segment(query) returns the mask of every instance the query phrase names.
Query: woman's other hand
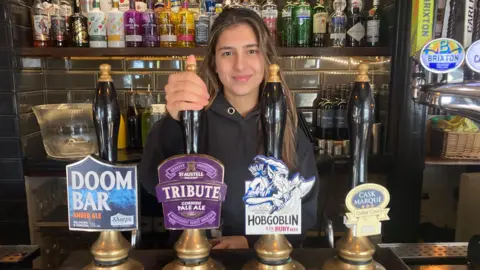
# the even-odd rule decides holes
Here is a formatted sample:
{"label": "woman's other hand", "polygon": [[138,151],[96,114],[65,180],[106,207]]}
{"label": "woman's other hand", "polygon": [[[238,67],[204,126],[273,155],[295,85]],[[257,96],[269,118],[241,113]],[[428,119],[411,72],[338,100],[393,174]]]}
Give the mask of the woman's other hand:
{"label": "woman's other hand", "polygon": [[222,237],[211,240],[211,244],[213,249],[247,249],[248,247],[248,242],[245,236],[226,236],[226,237]]}
{"label": "woman's other hand", "polygon": [[[206,84],[202,80],[198,75],[192,72],[186,71],[184,72],[176,73],[169,76],[167,85],[165,86],[166,98],[166,108],[169,113],[175,120],[179,121],[179,112],[186,110],[202,110],[209,102],[209,96]],[[191,55],[187,58],[187,65],[196,64],[195,56]]]}

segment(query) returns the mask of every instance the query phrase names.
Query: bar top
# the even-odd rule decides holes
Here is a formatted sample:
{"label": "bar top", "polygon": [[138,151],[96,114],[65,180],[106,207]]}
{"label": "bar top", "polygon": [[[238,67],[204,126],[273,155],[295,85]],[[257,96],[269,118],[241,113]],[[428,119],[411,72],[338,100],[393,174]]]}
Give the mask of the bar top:
{"label": "bar top", "polygon": [[[145,270],[156,269],[160,269],[168,263],[175,259],[175,250],[131,250],[130,256],[143,264]],[[307,269],[321,269],[325,261],[333,257],[337,252],[333,249],[294,249],[292,253],[292,258],[298,261]],[[252,249],[244,250],[212,250],[211,253],[212,258],[216,259],[224,264],[225,268],[230,270],[237,269],[242,269],[243,265],[250,260],[255,258],[255,251]],[[409,269],[389,248],[377,248],[374,258],[377,262],[381,263],[386,269],[394,269],[396,270]],[[60,267],[61,270],[67,270],[80,269],[90,263],[92,259],[90,251],[84,250],[80,250],[71,253]]]}

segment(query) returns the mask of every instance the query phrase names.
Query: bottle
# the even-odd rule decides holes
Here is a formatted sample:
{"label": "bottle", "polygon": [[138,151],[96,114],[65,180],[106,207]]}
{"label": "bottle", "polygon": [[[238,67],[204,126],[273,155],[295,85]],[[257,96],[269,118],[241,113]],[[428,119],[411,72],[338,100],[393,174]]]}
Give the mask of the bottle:
{"label": "bottle", "polygon": [[179,22],[177,26],[177,34],[178,46],[184,48],[188,48],[195,47],[194,37],[195,35],[195,24],[194,26],[195,19],[193,13],[188,10],[188,1],[184,1],[182,4],[182,7],[178,13]]}
{"label": "bottle", "polygon": [[201,0],[204,1],[204,5],[205,11],[206,13],[213,14],[214,10],[215,12],[216,1],[214,0]]}
{"label": "bottle", "polygon": [[93,6],[93,0],[78,0],[76,1],[80,1],[80,10],[83,16],[88,17],[88,13],[92,10]]}
{"label": "bottle", "polygon": [[156,122],[161,120],[166,114],[166,106],[165,104],[161,104],[160,94],[157,94],[156,101],[153,105],[152,103],[151,118],[151,127],[149,128],[152,128]]}
{"label": "bottle", "polygon": [[349,16],[347,26],[347,46],[352,47],[360,47],[365,45],[365,18],[360,14],[360,10],[358,6],[353,6],[353,13]]}
{"label": "bottle", "polygon": [[175,19],[176,14],[172,12],[170,5],[170,0],[166,0],[166,4],[165,7],[157,18],[157,24],[159,29],[160,43],[160,47],[175,47],[177,44],[176,26]]}
{"label": "bottle", "polygon": [[298,47],[309,47],[311,42],[311,24],[312,26],[311,17],[311,7],[309,3],[305,2],[305,0],[300,0],[299,4],[294,7],[294,24],[296,36],[296,42]]}
{"label": "bottle", "polygon": [[137,109],[135,97],[137,93],[133,92],[133,86],[129,94],[129,98],[127,110],[127,144],[129,149],[137,149],[142,147],[141,138],[142,140],[141,134],[141,130],[140,115]]}
{"label": "bottle", "polygon": [[49,1],[36,0],[32,8],[33,37],[34,43],[34,47],[48,47],[52,45],[51,36],[51,26],[50,9],[53,13],[53,6]]}
{"label": "bottle", "polygon": [[324,0],[318,0],[318,4],[314,7],[313,24],[313,30],[312,43],[314,47],[325,47],[326,45],[327,33],[327,26],[328,14],[326,9],[324,5]]}
{"label": "bottle", "polygon": [[113,4],[112,0],[100,0],[100,10],[105,13],[107,13],[112,9],[113,5]]}
{"label": "bottle", "polygon": [[334,122],[335,110],[335,106],[331,99],[331,88],[327,88],[326,94],[324,102],[320,106],[318,111],[317,109],[317,113],[320,117],[320,127],[319,134],[321,139],[328,140],[334,140]]}
{"label": "bottle", "polygon": [[89,41],[87,24],[87,19],[80,11],[79,0],[76,0],[74,6],[74,14],[70,18],[71,39],[71,43],[73,47],[89,47]]}
{"label": "bottle", "polygon": [[317,134],[317,128],[319,125],[319,123],[317,123],[317,117],[318,119],[317,112],[317,108],[322,99],[322,91],[320,88],[319,91],[318,90],[317,95],[312,104],[313,111],[312,124],[312,134],[316,136]]}
{"label": "bottle", "polygon": [[369,14],[367,18],[366,43],[367,46],[372,47],[379,46],[380,38],[379,39],[380,33],[380,13],[379,4],[380,0],[373,0],[373,7],[369,10]]}
{"label": "bottle", "polygon": [[165,6],[164,1],[165,0],[159,0],[155,3],[154,8],[154,10],[158,17],[159,14],[160,15],[161,12]]}
{"label": "bottle", "polygon": [[66,16],[66,11],[63,10],[63,6],[61,5],[59,0],[54,0],[53,4],[54,8],[54,13],[51,17],[51,30],[52,34],[53,46],[58,47],[66,47],[68,38],[67,33],[67,24],[68,16]]}
{"label": "bottle", "polygon": [[124,12],[119,9],[119,0],[113,0],[113,6],[111,10],[107,14],[107,33],[108,47],[121,48],[125,47],[125,40],[124,17]]}
{"label": "bottle", "polygon": [[254,0],[250,0],[247,4],[246,6],[247,8],[252,10],[256,12],[261,18],[262,16],[262,9],[260,5]]}
{"label": "bottle", "polygon": [[269,30],[270,36],[270,38],[274,45],[276,44],[277,36],[277,24],[278,12],[277,5],[272,1],[274,0],[267,0],[267,1],[262,7],[262,17]]}
{"label": "bottle", "polygon": [[146,47],[158,47],[159,45],[159,39],[156,21],[157,21],[156,15],[152,8],[153,8],[152,0],[147,0],[147,7],[146,11],[141,14],[142,20],[143,38],[142,36],[143,46]]}
{"label": "bottle", "polygon": [[325,100],[326,92],[326,85],[323,84],[321,87],[313,104],[314,114],[314,119],[316,130],[315,137],[320,138],[321,136],[320,131],[321,125],[320,127],[321,121],[321,108]]}
{"label": "bottle", "polygon": [[345,94],[346,94],[346,89],[341,89],[340,92],[340,96],[338,101],[335,107],[335,119],[336,139],[339,140],[347,140],[349,139],[348,134],[348,127],[346,122],[347,110],[347,106],[348,106]]}
{"label": "bottle", "polygon": [[70,46],[71,36],[70,22],[70,18],[73,14],[73,6],[70,0],[60,0],[60,15],[64,17],[65,19],[66,26],[65,35],[67,46]]}
{"label": "bottle", "polygon": [[[181,0],[170,0],[171,2],[170,6],[173,13],[175,13],[175,15],[178,15],[179,12],[181,7]],[[178,23],[178,16],[176,16],[175,19],[176,19],[175,23]]]}
{"label": "bottle", "polygon": [[[206,11],[206,7],[205,0],[201,0],[200,5],[200,11],[197,17],[196,16],[195,27],[195,41],[196,45],[202,47],[207,46],[209,36],[210,22],[210,17],[207,15]],[[213,17],[213,14],[209,15]]]}
{"label": "bottle", "polygon": [[[129,6],[130,1],[128,0],[119,0],[119,6],[120,4],[119,9],[120,11],[125,12],[129,10],[130,8],[130,4]],[[135,0],[131,0],[133,1]]]}
{"label": "bottle", "polygon": [[360,14],[363,10],[363,0],[349,0],[347,16],[348,17],[353,14],[355,6],[356,8],[358,6]]}
{"label": "bottle", "polygon": [[153,98],[152,94],[150,90],[150,85],[148,85],[148,89],[147,93],[145,110],[142,114],[141,119],[141,131],[143,147],[145,147],[146,141],[152,125],[152,117],[151,119],[152,112],[152,108]]}
{"label": "bottle", "polygon": [[135,0],[130,0],[130,9],[124,13],[124,22],[125,28],[124,32],[125,32],[126,47],[141,47],[142,43],[141,18],[141,13],[135,10]]}
{"label": "bottle", "polygon": [[115,163],[117,159],[117,152],[119,128],[121,119],[120,109],[119,104],[117,99],[117,95],[110,72],[111,68],[109,64],[102,64],[100,67],[100,75],[94,97],[93,106],[93,118],[97,137],[99,157],[112,163]]}
{"label": "bottle", "polygon": [[136,0],[135,3],[135,10],[142,13],[146,11],[147,10],[147,6],[146,2],[143,1],[145,0]]}
{"label": "bottle", "polygon": [[105,13],[100,10],[100,4],[99,0],[94,0],[93,8],[88,14],[88,32],[90,39],[90,47],[95,48],[107,48],[106,27],[106,17]]}
{"label": "bottle", "polygon": [[121,113],[121,116],[119,130],[117,148],[120,149],[126,149],[127,147],[126,129],[125,124],[125,119],[124,114]]}
{"label": "bottle", "polygon": [[281,31],[280,35],[281,37],[281,45],[284,47],[293,47],[296,45],[295,36],[295,30],[292,17],[293,10],[294,6],[291,0],[288,0],[285,5],[281,13],[280,21]]}
{"label": "bottle", "polygon": [[341,7],[342,7],[340,3],[335,3],[335,12],[331,14],[330,23],[330,38],[332,43],[332,47],[345,47],[346,39],[346,27],[347,19],[345,14],[342,10]]}

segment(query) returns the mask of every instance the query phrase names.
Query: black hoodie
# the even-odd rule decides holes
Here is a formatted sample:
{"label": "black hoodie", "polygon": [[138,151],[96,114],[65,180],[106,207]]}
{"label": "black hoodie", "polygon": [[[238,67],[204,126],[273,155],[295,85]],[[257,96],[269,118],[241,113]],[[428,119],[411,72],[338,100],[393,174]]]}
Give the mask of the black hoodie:
{"label": "black hoodie", "polygon": [[[203,113],[201,123],[199,152],[213,157],[221,161],[225,167],[224,183],[228,186],[225,200],[222,205],[222,214],[223,223],[222,236],[235,235],[245,235],[245,210],[242,198],[245,192],[244,182],[252,178],[248,166],[252,164],[254,159],[258,152],[259,146],[258,124],[260,111],[258,107],[243,117],[234,109],[220,92],[209,109]],[[168,115],[162,120],[156,123],[149,134],[144,150],[143,156],[139,166],[139,178],[145,189],[155,197],[155,187],[158,183],[158,177],[157,168],[162,161],[172,156],[184,153],[185,145],[183,138],[183,133],[180,123]],[[294,247],[298,247],[305,237],[306,231],[314,227],[317,220],[317,201],[319,189],[318,177],[312,145],[302,130],[298,127],[297,134],[297,144],[296,148],[298,169],[291,173],[298,172],[306,179],[315,176],[316,182],[311,191],[302,200],[302,235],[288,235],[287,237]],[[250,246],[259,238],[255,236],[246,236]],[[171,231],[175,238],[178,234]]]}

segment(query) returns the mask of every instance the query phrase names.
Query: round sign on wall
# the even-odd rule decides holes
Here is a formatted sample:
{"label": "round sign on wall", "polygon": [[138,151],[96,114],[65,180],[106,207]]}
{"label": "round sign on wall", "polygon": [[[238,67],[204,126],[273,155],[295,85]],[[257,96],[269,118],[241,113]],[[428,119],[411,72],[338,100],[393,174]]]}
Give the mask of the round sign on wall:
{"label": "round sign on wall", "polygon": [[421,51],[420,56],[420,61],[422,65],[425,69],[429,71],[437,74],[441,74],[448,73],[453,71],[462,65],[465,58],[465,51],[462,45],[457,41],[452,39],[446,38],[441,38],[439,39],[435,39],[429,42],[425,45]]}
{"label": "round sign on wall", "polygon": [[466,56],[466,63],[469,68],[474,71],[478,73],[480,73],[480,40],[479,40],[470,45],[471,46],[467,49]]}

